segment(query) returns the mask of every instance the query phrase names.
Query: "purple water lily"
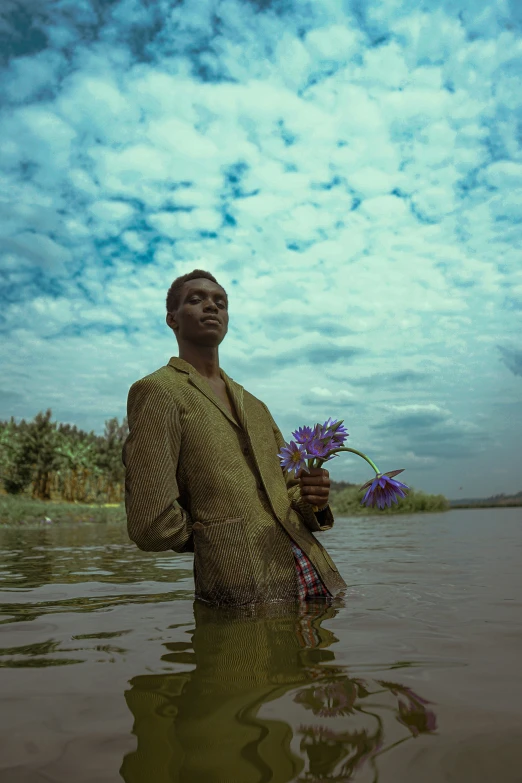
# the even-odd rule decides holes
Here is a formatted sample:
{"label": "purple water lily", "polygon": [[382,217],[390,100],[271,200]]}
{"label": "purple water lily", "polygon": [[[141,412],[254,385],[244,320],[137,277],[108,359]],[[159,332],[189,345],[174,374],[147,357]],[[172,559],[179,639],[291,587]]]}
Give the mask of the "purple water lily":
{"label": "purple water lily", "polygon": [[330,419],[322,425],[317,424],[312,428],[308,426],[300,427],[291,434],[295,439],[284,445],[278,455],[283,469],[287,472],[297,475],[300,471],[322,466],[323,462],[333,459],[340,451],[348,451],[356,454],[366,460],[375,471],[376,476],[361,487],[360,490],[368,489],[360,505],[376,507],[382,510],[386,506],[390,507],[393,502],[398,504],[398,497],[405,497],[404,490],[410,487],[392,478],[405,470],[403,469],[380,473],[374,463],[363,453],[354,449],[342,446],[348,434],[341,421]]}
{"label": "purple water lily", "polygon": [[307,426],[302,427],[293,432],[292,435],[295,439],[297,443],[307,445],[313,440],[321,440],[332,444],[332,449],[336,445],[341,446],[348,435],[348,433],[342,425],[342,421],[330,419],[322,425],[316,424],[313,429]]}
{"label": "purple water lily", "polygon": [[312,460],[326,461],[336,456],[332,451],[342,445],[348,434],[342,425],[342,421],[337,421],[330,419],[324,425],[316,424],[313,428],[306,426],[297,429],[291,434],[295,439],[286,444],[278,455],[284,470],[288,472],[297,474],[301,469],[306,469],[308,460],[310,468]]}
{"label": "purple water lily", "polygon": [[368,488],[361,504],[370,507],[378,506],[382,510],[385,506],[391,507],[392,502],[398,503],[397,496],[405,497],[404,489],[408,489],[408,486],[398,481],[394,481],[392,477],[401,473],[404,469],[394,470],[383,474],[379,474],[373,479],[365,483],[360,489],[361,490]]}

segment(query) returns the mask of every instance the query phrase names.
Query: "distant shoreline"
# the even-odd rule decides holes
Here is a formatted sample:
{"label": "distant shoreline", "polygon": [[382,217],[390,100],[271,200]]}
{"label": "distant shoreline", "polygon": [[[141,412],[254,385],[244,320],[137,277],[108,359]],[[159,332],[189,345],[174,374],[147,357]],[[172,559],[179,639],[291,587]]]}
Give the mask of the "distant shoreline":
{"label": "distant shoreline", "polygon": [[[0,495],[0,528],[7,528],[35,524],[86,523],[84,522],[126,524],[125,503],[110,504],[82,503],[56,500],[44,501],[23,497]],[[501,503],[475,502],[477,503],[448,501],[445,508],[437,507],[437,497],[434,504],[424,503],[422,498],[418,498],[420,505],[416,508],[416,503],[412,506],[404,502],[401,506],[383,509],[361,507],[359,497],[356,503],[343,501],[342,495],[337,499],[334,491],[329,498],[334,517],[352,517],[402,515],[441,513],[461,509],[522,507],[522,497],[511,500],[505,500]]]}
{"label": "distant shoreline", "polygon": [[[516,507],[522,506],[522,492],[509,495],[502,494],[483,498],[469,498],[447,499],[450,509],[457,508],[479,508]],[[354,490],[361,485],[343,481],[339,482],[331,480],[331,498],[332,506],[335,502],[335,495],[345,490]]]}
{"label": "distant shoreline", "polygon": [[489,502],[473,502],[461,503],[457,501],[450,501],[450,510],[469,508],[494,508],[517,507],[522,507],[522,499],[520,500],[516,500],[498,503],[500,502],[493,503]]}

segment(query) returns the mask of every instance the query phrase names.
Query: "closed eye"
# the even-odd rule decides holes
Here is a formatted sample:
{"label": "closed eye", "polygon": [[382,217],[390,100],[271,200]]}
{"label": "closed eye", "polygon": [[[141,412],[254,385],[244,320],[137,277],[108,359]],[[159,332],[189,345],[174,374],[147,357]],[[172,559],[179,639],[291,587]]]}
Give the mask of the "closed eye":
{"label": "closed eye", "polygon": [[[200,300],[198,298],[194,298],[189,300],[189,303],[194,303]],[[221,307],[225,308],[225,304],[221,302],[220,301]]]}

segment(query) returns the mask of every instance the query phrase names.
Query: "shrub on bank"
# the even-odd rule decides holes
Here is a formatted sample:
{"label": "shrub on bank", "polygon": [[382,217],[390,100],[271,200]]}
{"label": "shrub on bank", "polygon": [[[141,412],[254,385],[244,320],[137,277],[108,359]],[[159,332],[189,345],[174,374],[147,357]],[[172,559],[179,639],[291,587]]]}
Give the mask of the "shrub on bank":
{"label": "shrub on bank", "polygon": [[[69,503],[37,500],[25,495],[1,495],[0,500],[0,524],[13,524],[38,523],[47,524],[65,522],[116,522],[126,524],[125,504],[105,504]],[[379,514],[399,514],[446,511],[450,509],[449,501],[442,495],[429,495],[423,492],[410,489],[407,496],[399,501],[398,507],[394,504],[389,508],[381,510],[360,505],[364,493],[358,491],[355,486],[343,490],[330,492],[330,503],[335,516],[365,516]]]}
{"label": "shrub on bank", "polygon": [[361,506],[361,501],[364,494],[355,487],[351,487],[338,492],[330,492],[330,502],[334,516],[362,516],[388,514],[408,514],[424,512],[440,512],[450,510],[450,501],[442,495],[432,495],[417,491],[410,487],[406,497],[399,499],[398,505],[392,503],[391,507],[387,507],[383,509]]}

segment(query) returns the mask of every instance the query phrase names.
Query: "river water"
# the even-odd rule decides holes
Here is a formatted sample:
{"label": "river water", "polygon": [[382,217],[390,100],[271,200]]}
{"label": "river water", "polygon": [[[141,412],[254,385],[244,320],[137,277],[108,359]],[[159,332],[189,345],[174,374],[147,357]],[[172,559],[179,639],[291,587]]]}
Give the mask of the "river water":
{"label": "river water", "polygon": [[521,783],[522,775],[522,508],[453,510],[442,514],[337,518],[335,528],[319,535],[349,586],[344,598],[329,606],[319,599],[300,611],[297,606],[258,607],[253,611],[210,608],[193,599],[192,555],[141,552],[128,540],[125,529],[115,524],[39,525],[0,528],[0,783],[110,783],[230,783],[355,781],[359,783]]}

